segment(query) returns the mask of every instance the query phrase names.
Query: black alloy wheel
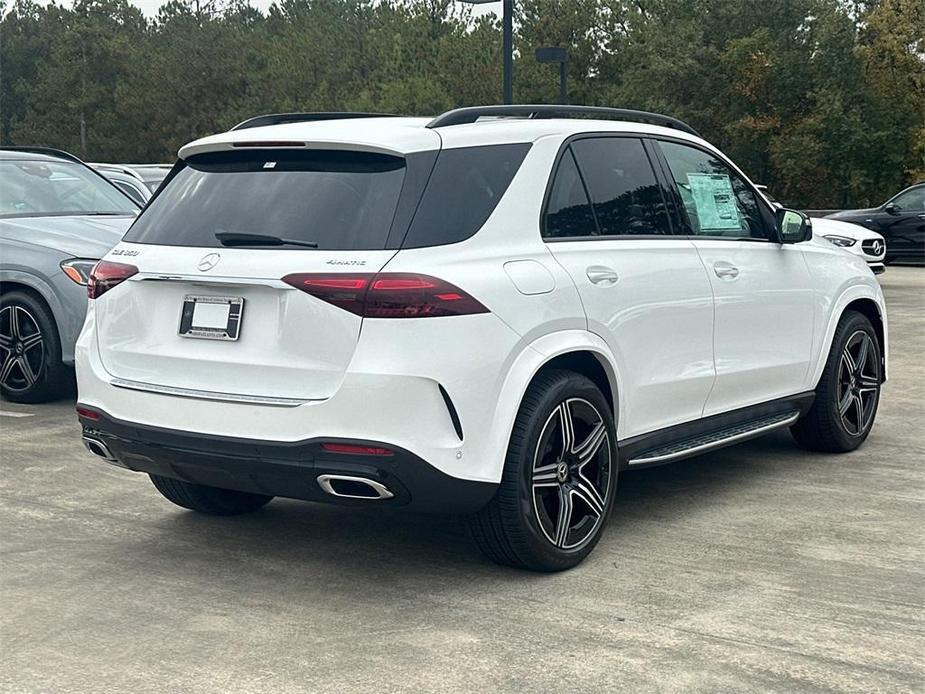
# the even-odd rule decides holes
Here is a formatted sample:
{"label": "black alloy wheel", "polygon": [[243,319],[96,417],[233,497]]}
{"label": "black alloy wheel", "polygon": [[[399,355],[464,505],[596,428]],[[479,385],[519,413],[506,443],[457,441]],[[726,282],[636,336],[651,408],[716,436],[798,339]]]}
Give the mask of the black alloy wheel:
{"label": "black alloy wheel", "polygon": [[43,371],[45,364],[44,339],[37,320],[25,307],[13,304],[5,306],[0,310],[0,352],[2,352],[2,366],[0,366],[0,384],[6,392],[14,395],[26,393],[35,385]]}
{"label": "black alloy wheel", "polygon": [[880,364],[876,348],[870,335],[865,330],[856,330],[848,339],[844,347],[838,368],[836,394],[838,411],[845,431],[852,436],[859,436],[869,428],[875,414],[880,386]]}
{"label": "black alloy wheel", "polygon": [[854,450],[864,442],[872,429],[878,408],[883,378],[883,363],[878,335],[868,317],[851,309],[842,316],[836,329],[825,366],[815,390],[815,398],[809,410],[790,429],[798,444],[809,450],[840,453]]}
{"label": "black alloy wheel", "polygon": [[11,402],[36,403],[51,400],[69,393],[73,388],[73,381],[61,360],[61,347],[56,325],[50,310],[39,297],[27,291],[10,291],[0,296],[0,394]]}
{"label": "black alloy wheel", "polygon": [[580,398],[571,398],[560,403],[546,421],[535,451],[531,482],[533,510],[542,533],[550,543],[561,549],[577,549],[589,541],[604,520],[612,458],[606,422],[592,403]]}
{"label": "black alloy wheel", "polygon": [[592,551],[602,535],[614,501],[619,466],[615,430],[610,404],[596,385],[584,375],[564,370],[552,369],[537,376],[527,389],[514,423],[501,480],[496,494],[484,508],[469,518],[469,527],[476,544],[492,561],[514,567],[547,572],[564,570],[576,566]]}

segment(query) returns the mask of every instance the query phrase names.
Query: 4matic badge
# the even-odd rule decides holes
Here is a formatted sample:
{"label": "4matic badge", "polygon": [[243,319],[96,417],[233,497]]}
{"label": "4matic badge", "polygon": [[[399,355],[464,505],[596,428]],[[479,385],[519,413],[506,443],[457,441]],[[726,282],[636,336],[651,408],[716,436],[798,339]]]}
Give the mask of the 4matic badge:
{"label": "4matic badge", "polygon": [[364,260],[339,260],[333,259],[328,261],[325,263],[329,265],[346,266],[365,266],[368,262]]}

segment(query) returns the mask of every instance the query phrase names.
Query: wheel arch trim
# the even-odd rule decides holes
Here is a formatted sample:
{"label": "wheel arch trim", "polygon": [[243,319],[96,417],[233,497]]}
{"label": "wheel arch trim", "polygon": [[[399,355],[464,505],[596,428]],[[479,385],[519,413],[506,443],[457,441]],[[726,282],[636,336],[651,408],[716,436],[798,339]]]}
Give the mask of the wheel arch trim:
{"label": "wheel arch trim", "polygon": [[881,339],[881,348],[883,364],[883,381],[887,380],[888,373],[889,351],[888,322],[885,304],[882,294],[875,293],[871,288],[863,285],[856,285],[846,289],[833,303],[833,307],[829,314],[824,335],[821,344],[822,348],[817,353],[811,379],[811,387],[815,388],[818,384],[826,364],[838,324],[845,311],[862,301],[874,307],[880,320],[882,330],[882,334],[878,335]]}
{"label": "wheel arch trim", "polygon": [[624,408],[623,393],[620,387],[621,380],[612,352],[602,338],[586,330],[566,330],[547,334],[526,345],[513,362],[499,392],[494,417],[495,424],[488,450],[498,451],[497,478],[500,479],[515,420],[524,396],[530,384],[541,370],[556,358],[573,353],[589,353],[597,359],[608,379],[612,396],[613,414],[619,438],[620,424],[619,414]]}
{"label": "wheel arch trim", "polygon": [[63,339],[61,327],[64,309],[51,286],[42,278],[33,274],[16,270],[2,270],[0,274],[0,285],[3,289],[2,293],[20,290],[30,291],[38,295],[50,310],[58,333],[58,339],[62,355],[68,354]]}

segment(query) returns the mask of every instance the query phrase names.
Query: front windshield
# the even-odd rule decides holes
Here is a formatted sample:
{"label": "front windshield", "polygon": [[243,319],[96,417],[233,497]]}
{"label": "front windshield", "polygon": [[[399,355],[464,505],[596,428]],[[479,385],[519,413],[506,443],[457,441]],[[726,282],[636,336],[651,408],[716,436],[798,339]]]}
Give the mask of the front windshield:
{"label": "front windshield", "polygon": [[123,215],[135,214],[139,207],[130,199],[103,179],[80,164],[65,161],[1,160],[0,165],[0,218],[54,215],[75,215],[98,214]]}

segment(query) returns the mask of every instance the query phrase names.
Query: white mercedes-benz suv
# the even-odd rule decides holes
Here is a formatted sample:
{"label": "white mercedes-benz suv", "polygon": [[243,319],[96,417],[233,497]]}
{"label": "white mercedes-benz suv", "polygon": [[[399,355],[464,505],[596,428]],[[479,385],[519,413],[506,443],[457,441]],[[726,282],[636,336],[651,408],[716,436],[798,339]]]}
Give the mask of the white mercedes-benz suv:
{"label": "white mercedes-benz suv", "polygon": [[566,570],[589,554],[602,535],[621,471],[676,460],[788,426],[799,444],[813,450],[844,452],[860,446],[872,428],[886,371],[887,323],[882,290],[864,261],[812,236],[810,222],[800,212],[773,209],[736,166],[683,122],[658,114],[586,107],[508,106],[458,109],[431,120],[363,114],[287,114],[259,117],[182,147],[174,170],[122,240],[92,271],[87,319],[78,342],[79,416],[87,449],[111,463],[149,474],[158,491],[179,506],[211,514],[238,514],[259,508],[275,497],[466,514],[476,543],[496,562],[542,571]]}

